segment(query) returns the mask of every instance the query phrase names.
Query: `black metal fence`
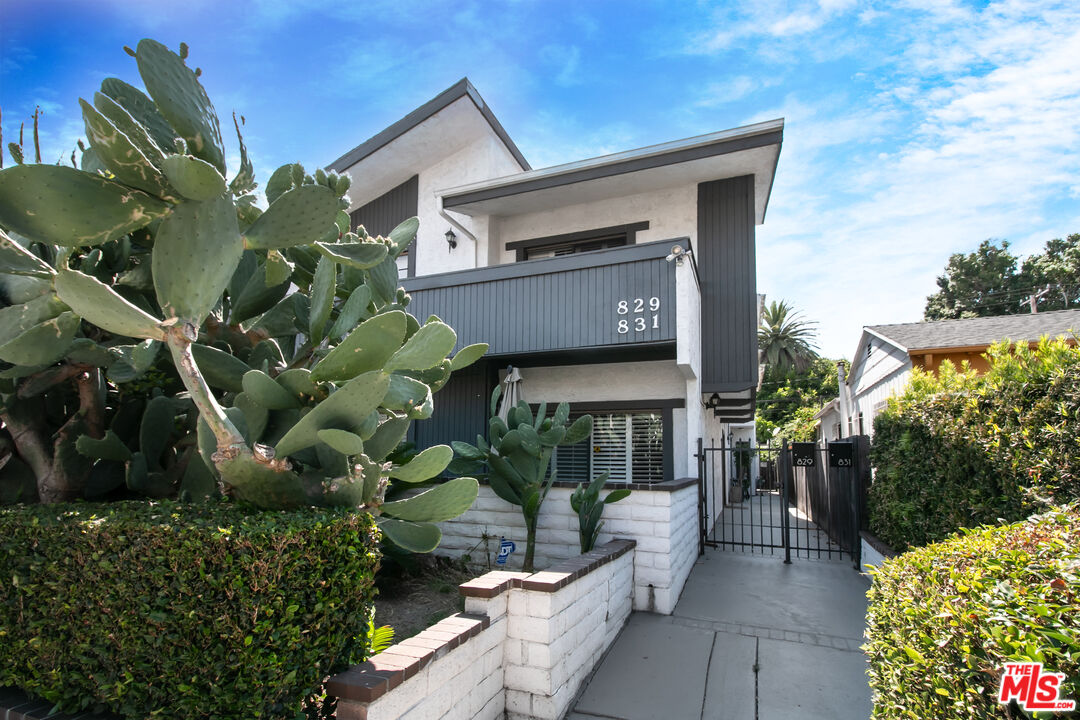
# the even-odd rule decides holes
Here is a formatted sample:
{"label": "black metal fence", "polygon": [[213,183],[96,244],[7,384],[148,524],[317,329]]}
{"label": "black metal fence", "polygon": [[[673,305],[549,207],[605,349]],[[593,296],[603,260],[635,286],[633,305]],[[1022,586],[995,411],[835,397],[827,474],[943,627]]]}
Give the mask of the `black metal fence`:
{"label": "black metal fence", "polygon": [[865,490],[870,476],[867,462],[868,438],[861,436],[822,445],[780,442],[774,445],[752,447],[749,443],[706,447],[699,439],[699,513],[701,537],[700,552],[710,547],[753,553],[769,554],[783,551],[787,563],[792,557],[837,559],[850,558],[858,569],[860,560],[859,530],[865,516]]}

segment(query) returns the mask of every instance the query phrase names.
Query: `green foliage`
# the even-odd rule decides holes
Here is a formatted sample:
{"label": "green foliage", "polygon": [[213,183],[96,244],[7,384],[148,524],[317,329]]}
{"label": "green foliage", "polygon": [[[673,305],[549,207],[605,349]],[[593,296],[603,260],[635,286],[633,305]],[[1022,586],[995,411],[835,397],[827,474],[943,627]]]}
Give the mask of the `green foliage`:
{"label": "green foliage", "polygon": [[[446,383],[452,370],[479,359],[487,345],[467,347],[455,356],[456,332],[434,316],[422,324],[407,312],[410,298],[398,285],[397,258],[417,234],[417,218],[406,219],[386,239],[348,230],[348,178],[290,163],[272,174],[264,212],[256,202],[253,169],[234,117],[241,159],[238,174],[227,180],[220,123],[206,91],[184,57],[146,38],[133,53],[147,92],[108,78],[91,103],[82,102],[89,143],[83,169],[24,163],[0,172],[0,257],[0,300],[0,361],[0,416],[11,440],[0,463],[16,457],[37,476],[43,502],[112,493],[120,487],[153,497],[207,495],[219,484],[224,494],[271,510],[314,505],[363,507],[374,515],[398,515],[404,522],[380,519],[388,536],[416,551],[433,549],[441,536],[433,523],[463,511],[476,497],[477,482],[467,478],[382,506],[391,477],[413,483],[429,480],[444,469],[387,460],[411,422],[432,415],[434,393]],[[157,445],[147,454],[138,416],[157,403]]]}
{"label": "green foliage", "polygon": [[969,719],[1023,716],[1017,709],[1008,714],[996,699],[1005,662],[1042,662],[1047,670],[1066,675],[1061,691],[1065,697],[1080,698],[1080,514],[1074,505],[1007,526],[969,531],[891,559],[874,573],[867,614],[866,653],[875,698],[873,720]]}
{"label": "green foliage", "polygon": [[584,415],[569,423],[569,405],[560,403],[550,418],[546,416],[546,404],[541,404],[535,417],[525,401],[508,410],[506,422],[493,413],[503,389],[498,385],[493,392],[490,404],[493,416],[490,421],[489,442],[478,436],[477,446],[454,441],[452,447],[459,457],[449,466],[452,471],[486,475],[495,494],[508,502],[521,507],[527,534],[523,570],[533,572],[537,523],[541,507],[556,477],[556,472],[549,469],[553,449],[560,445],[572,445],[584,440],[592,433],[592,415]]}
{"label": "green foliage", "polygon": [[767,365],[757,397],[756,425],[758,444],[766,444],[775,437],[793,441],[812,440],[814,436],[814,426],[813,415],[828,401],[838,396],[838,383],[836,362],[825,358],[816,357],[800,370]]}
{"label": "green foliage", "polygon": [[1080,386],[1080,348],[1059,340],[1044,339],[1035,349],[998,344],[989,350],[990,370],[984,375],[943,362],[936,375],[915,370],[906,392],[891,400],[886,410],[875,419],[871,459],[876,477],[869,491],[870,530],[898,550],[939,540],[961,528],[1003,520],[1014,521],[1049,504],[1080,500]]}
{"label": "green foliage", "polygon": [[784,301],[773,301],[765,308],[758,331],[758,344],[764,364],[782,370],[792,369],[801,370],[817,357],[815,343],[817,323],[801,319],[800,314]]}
{"label": "green foliage", "polygon": [[599,496],[602,489],[608,478],[608,472],[604,471],[584,487],[580,482],[570,498],[570,503],[573,510],[579,515],[579,537],[581,553],[585,553],[593,549],[603,523],[601,518],[605,504],[615,503],[630,495],[631,490],[625,488],[615,489],[601,500]]}
{"label": "green foliage", "polygon": [[295,717],[305,696],[317,689],[327,676],[364,657],[373,602],[378,535],[370,515],[320,509],[276,513],[252,512],[234,504],[217,502],[198,506],[144,502],[60,505],[0,509],[0,634],[0,685],[19,686],[73,713],[100,706],[131,719],[188,717],[263,718]]}
{"label": "green foliage", "polygon": [[984,240],[974,252],[968,254],[958,253],[951,255],[943,274],[937,278],[938,292],[928,297],[924,315],[925,320],[996,316],[1030,312],[1029,298],[1036,295],[1038,311],[1056,310],[1079,306],[1080,302],[1080,234],[1073,233],[1064,239],[1052,239],[1047,242],[1043,252],[1026,258],[1017,272],[1018,258],[1011,253],[1008,241]]}

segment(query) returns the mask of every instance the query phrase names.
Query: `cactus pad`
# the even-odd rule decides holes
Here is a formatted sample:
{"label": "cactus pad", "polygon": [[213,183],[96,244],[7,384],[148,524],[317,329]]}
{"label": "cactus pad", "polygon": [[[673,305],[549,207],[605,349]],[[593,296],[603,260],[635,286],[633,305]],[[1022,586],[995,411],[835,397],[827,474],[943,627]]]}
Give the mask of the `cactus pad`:
{"label": "cactus pad", "polygon": [[408,418],[391,417],[380,424],[370,438],[364,441],[365,452],[373,461],[381,462],[399,445],[406,435],[410,424]]}
{"label": "cactus pad", "polygon": [[371,268],[383,261],[388,255],[388,247],[384,243],[370,242],[330,243],[316,242],[316,246],[322,254],[346,266],[363,270]]}
{"label": "cactus pad", "polygon": [[418,522],[441,522],[458,516],[470,508],[476,499],[478,492],[478,483],[475,478],[462,477],[456,478],[406,499],[388,502],[382,505],[383,513],[402,520]]}
{"label": "cactus pad", "polygon": [[130,112],[114,99],[103,93],[97,92],[94,96],[94,106],[99,113],[106,118],[121,132],[125,135],[154,166],[159,167],[164,157],[162,150],[150,135],[147,128],[133,117]]}
{"label": "cactus pad", "polygon": [[242,380],[245,373],[252,370],[247,364],[229,353],[210,346],[198,344],[192,344],[191,349],[196,364],[207,383],[212,387],[232,392],[241,392],[243,388]]}
{"label": "cactus pad", "polygon": [[249,370],[243,377],[242,381],[244,393],[261,406],[271,410],[281,410],[299,407],[300,404],[296,396],[277,383],[273,378],[259,370]]}
{"label": "cactus pad", "polygon": [[40,296],[29,301],[0,309],[0,345],[8,343],[37,324],[56,317],[69,308],[52,295],[48,294]]}
{"label": "cactus pad", "polygon": [[437,547],[442,537],[441,531],[437,526],[426,523],[414,523],[385,517],[379,519],[378,526],[385,536],[400,547],[410,552],[419,553],[429,553]]}
{"label": "cactus pad", "polygon": [[405,312],[391,311],[374,317],[362,323],[312,369],[312,379],[316,381],[331,380],[335,381],[346,380],[362,373],[382,368],[386,362],[400,348],[405,331]]}
{"label": "cactus pad", "polygon": [[0,272],[6,274],[42,278],[50,278],[55,272],[52,267],[10,237],[0,229]]}
{"label": "cactus pad", "polygon": [[[176,133],[151,100],[140,90],[117,78],[107,78],[102,82],[101,93],[110,98],[126,110],[137,123],[145,128],[156,145],[162,149],[171,149],[174,145]],[[101,111],[115,121],[107,111],[100,107]]]}
{"label": "cactus pad", "polygon": [[149,94],[160,111],[179,135],[187,142],[189,152],[207,161],[224,173],[225,169],[224,154],[219,121],[212,104],[195,74],[179,56],[160,43],[149,39],[142,39],[137,46],[136,59],[140,74]]}
{"label": "cactus pad", "polygon": [[330,428],[351,430],[363,423],[382,401],[389,387],[390,379],[384,372],[372,371],[358,376],[344,385],[299,420],[278,442],[276,448],[279,456],[285,456],[311,446],[318,441],[317,434],[319,430]]}
{"label": "cactus pad", "polygon": [[331,257],[323,256],[319,261],[310,288],[310,294],[311,304],[309,316],[309,336],[313,343],[320,343],[325,335],[326,326],[331,314],[337,283],[337,265]]}
{"label": "cactus pad", "polygon": [[271,249],[310,244],[324,239],[330,233],[337,234],[335,219],[338,207],[338,197],[328,188],[318,185],[306,185],[285,192],[275,199],[268,208],[245,233],[245,247],[253,249]]}
{"label": "cactus pad", "polygon": [[389,372],[400,370],[424,370],[434,367],[444,360],[456,343],[456,332],[451,328],[442,322],[429,322],[423,326],[386,362],[385,369]]}
{"label": "cactus pad", "polygon": [[21,366],[32,366],[47,365],[59,360],[70,345],[79,327],[80,322],[78,316],[71,312],[63,312],[58,316],[35,325],[0,347],[0,359]]}
{"label": "cactus pad", "polygon": [[354,433],[348,431],[330,428],[318,431],[317,436],[320,442],[324,443],[339,453],[347,456],[356,455],[364,452],[364,444],[362,438]]}
{"label": "cactus pad", "polygon": [[371,299],[371,291],[367,286],[360,284],[351,294],[339,311],[338,316],[329,334],[333,338],[339,338],[354,330],[361,321],[371,317],[368,309]]}
{"label": "cactus pad", "polygon": [[0,171],[0,222],[10,230],[32,240],[72,247],[97,245],[120,237],[168,214],[172,206],[146,193],[96,175],[67,167],[50,165],[19,165]]}
{"label": "cactus pad", "polygon": [[119,181],[162,198],[172,198],[167,181],[160,171],[134,142],[109,119],[84,100],[80,99],[87,139],[101,160]]}
{"label": "cactus pad", "polygon": [[159,325],[159,321],[126,300],[110,287],[91,276],[75,271],[64,270],[53,280],[57,295],[76,313],[90,322],[114,334],[138,338],[164,340],[165,334]]}
{"label": "cactus pad", "polygon": [[425,419],[431,416],[433,409],[433,401],[429,386],[410,377],[395,374],[391,376],[390,384],[383,402],[383,407],[388,409],[405,413],[411,419]]}
{"label": "cactus pad", "polygon": [[211,200],[224,193],[226,186],[225,179],[212,164],[191,155],[172,154],[165,157],[162,163],[162,167],[169,182],[179,193],[190,200],[203,201]]}
{"label": "cactus pad", "polygon": [[489,347],[487,343],[477,343],[465,347],[455,354],[452,360],[450,369],[455,372],[471,365],[481,358],[487,351]]}
{"label": "cactus pad", "polygon": [[390,472],[390,477],[407,483],[423,482],[437,476],[445,470],[453,458],[453,450],[447,445],[438,445],[426,449],[414,457],[406,464],[393,467]]}
{"label": "cactus pad", "polygon": [[178,205],[173,214],[163,221],[158,231],[152,254],[153,279],[159,303],[168,317],[175,317],[198,326],[217,303],[230,280],[243,252],[234,204],[227,194],[204,203],[191,202]]}

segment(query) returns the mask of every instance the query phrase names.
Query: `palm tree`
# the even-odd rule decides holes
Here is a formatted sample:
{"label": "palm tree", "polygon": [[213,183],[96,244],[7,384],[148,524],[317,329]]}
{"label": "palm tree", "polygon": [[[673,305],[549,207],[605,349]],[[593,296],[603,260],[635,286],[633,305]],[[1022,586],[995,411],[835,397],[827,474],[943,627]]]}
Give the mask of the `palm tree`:
{"label": "palm tree", "polygon": [[773,301],[764,310],[758,332],[758,342],[761,360],[767,365],[782,370],[792,368],[798,371],[803,371],[816,356],[816,322],[804,320],[784,301]]}

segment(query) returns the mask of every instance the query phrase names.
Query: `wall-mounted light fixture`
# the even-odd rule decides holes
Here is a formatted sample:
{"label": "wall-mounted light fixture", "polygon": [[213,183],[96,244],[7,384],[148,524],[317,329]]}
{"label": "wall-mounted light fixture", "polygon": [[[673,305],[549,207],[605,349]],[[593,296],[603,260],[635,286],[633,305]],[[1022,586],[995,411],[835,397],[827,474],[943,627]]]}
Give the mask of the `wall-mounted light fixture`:
{"label": "wall-mounted light fixture", "polygon": [[448,244],[450,250],[455,249],[457,244],[456,235],[452,229],[448,229],[445,234],[445,237]]}
{"label": "wall-mounted light fixture", "polygon": [[666,256],[666,261],[669,262],[675,261],[676,265],[682,265],[684,259],[687,252],[681,245],[676,245],[671,248],[670,254]]}

